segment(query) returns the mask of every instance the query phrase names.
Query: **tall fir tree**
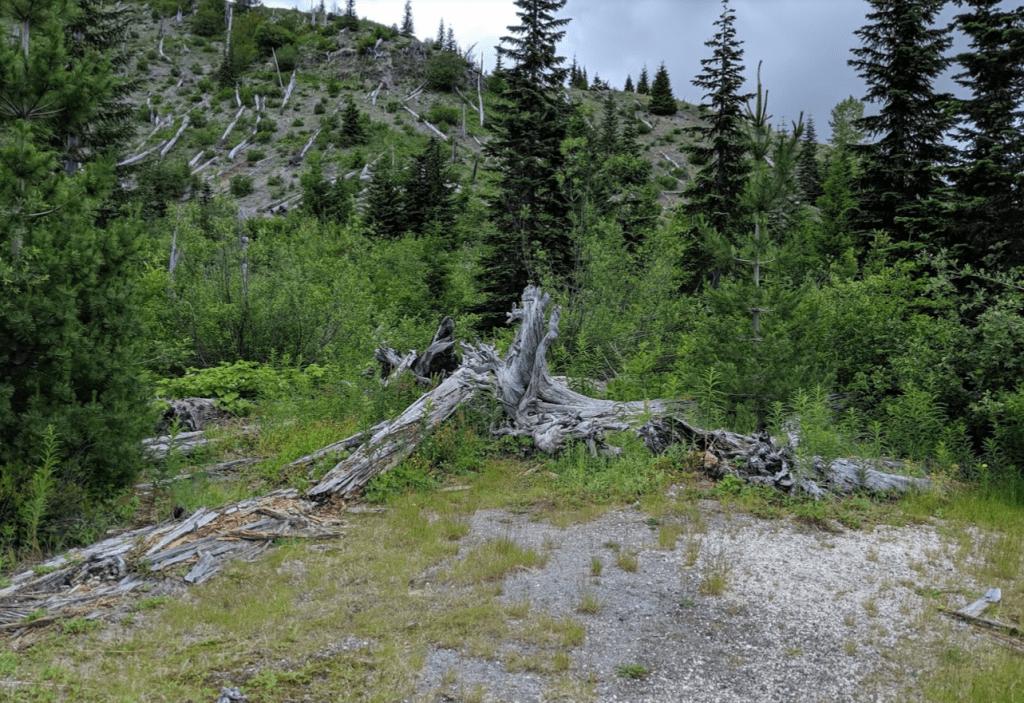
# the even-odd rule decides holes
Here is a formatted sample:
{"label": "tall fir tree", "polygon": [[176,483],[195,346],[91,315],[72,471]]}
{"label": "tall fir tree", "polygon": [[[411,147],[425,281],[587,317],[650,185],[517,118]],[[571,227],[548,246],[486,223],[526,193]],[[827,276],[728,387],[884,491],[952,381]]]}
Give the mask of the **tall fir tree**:
{"label": "tall fir tree", "polygon": [[[66,170],[100,155],[117,156],[123,154],[134,131],[131,126],[136,108],[129,97],[141,84],[141,79],[128,77],[128,66],[134,58],[133,54],[125,49],[125,42],[139,20],[140,8],[122,4],[108,5],[99,0],[77,0],[78,11],[68,15],[65,27],[65,41],[71,61],[96,65],[95,54],[107,58],[111,72],[116,76],[112,81],[108,98],[97,105],[96,112],[90,122],[77,132],[63,130],[54,136],[65,150],[64,160]],[[96,70],[107,70],[97,66]]]}
{"label": "tall fir tree", "polygon": [[443,49],[450,52],[457,53],[459,48],[454,33],[453,27],[449,25],[447,29]]}
{"label": "tall fir tree", "polygon": [[571,265],[571,245],[567,231],[568,206],[560,188],[559,174],[563,159],[561,149],[572,108],[563,101],[561,91],[569,71],[561,65],[566,60],[555,52],[569,20],[555,17],[567,0],[516,0],[518,25],[508,27],[511,34],[503,37],[497,52],[511,61],[503,73],[506,84],[495,112],[494,135],[486,146],[487,153],[498,162],[496,191],[490,202],[493,227],[487,238],[490,252],[483,261],[482,282],[488,298],[479,309],[488,315],[483,324],[495,327],[504,323],[504,314],[520,296],[525,285],[564,276]]}
{"label": "tall fir tree", "polygon": [[646,65],[644,65],[640,73],[637,85],[636,92],[639,94],[647,95],[649,93],[650,89],[648,78],[648,74]]}
{"label": "tall fir tree", "polygon": [[631,75],[627,75],[627,79],[626,80],[623,88],[624,92],[629,92],[631,93],[635,91],[634,85],[632,80]]}
{"label": "tall fir tree", "polygon": [[693,84],[706,91],[701,108],[708,112],[701,123],[688,129],[695,139],[684,149],[698,171],[686,190],[687,201],[683,208],[686,215],[703,216],[711,226],[727,237],[746,225],[739,222],[742,211],[740,196],[746,184],[748,171],[746,149],[744,106],[753,95],[740,92],[743,85],[742,42],[736,39],[735,12],[729,6],[729,0],[722,0],[723,12],[715,23],[719,30],[705,45],[713,49],[711,58],[702,59],[703,72],[694,79]]}
{"label": "tall fir tree", "polygon": [[439,20],[439,25],[435,42],[435,48],[438,50],[444,50],[446,41],[446,31],[443,17]]}
{"label": "tall fir tree", "polygon": [[795,260],[795,245],[787,231],[793,222],[795,196],[798,191],[798,149],[803,128],[802,119],[792,125],[792,131],[771,128],[766,91],[762,90],[759,67],[756,100],[749,114],[746,143],[750,156],[750,170],[741,197],[749,218],[746,230],[729,241],[712,228],[709,232],[713,248],[719,252],[719,268],[725,273],[718,285],[706,291],[705,297],[710,313],[704,351],[719,372],[727,398],[740,423],[761,429],[773,403],[788,401],[798,389],[810,387],[823,379],[815,364],[816,350],[804,338],[813,328],[800,304],[810,290],[790,282],[791,274],[785,267]]}
{"label": "tall fir tree", "polygon": [[350,31],[354,31],[358,30],[359,24],[355,6],[355,0],[346,0],[346,8],[340,23],[343,28],[346,28]]}
{"label": "tall fir tree", "polygon": [[431,137],[423,151],[413,156],[412,163],[405,178],[404,211],[406,230],[422,235],[434,230],[450,233],[456,218],[454,193],[457,183],[451,167],[442,151],[441,144],[437,138]]}
{"label": "tall fir tree", "polygon": [[800,192],[805,202],[813,204],[822,193],[822,179],[818,157],[818,144],[813,116],[809,114],[806,123],[797,166],[800,188]]}
{"label": "tall fir tree", "polygon": [[950,62],[943,54],[952,45],[949,29],[933,25],[947,0],[867,0],[874,10],[866,16],[870,23],[855,32],[863,46],[851,50],[855,57],[847,62],[867,84],[868,90],[864,100],[879,106],[879,112],[862,118],[857,126],[876,141],[857,147],[865,158],[861,184],[866,229],[885,229],[905,253],[917,250],[943,226],[941,210],[935,202],[942,186],[939,170],[952,159],[952,149],[944,140],[950,121],[948,106],[953,98],[935,92],[934,83]]}
{"label": "tall fir tree", "polygon": [[1024,7],[1003,8],[998,0],[957,0],[956,4],[969,10],[954,17],[954,26],[970,39],[969,51],[958,54],[954,59],[962,70],[953,77],[970,95],[956,104],[962,120],[954,135],[961,147],[954,165],[947,172],[957,196],[954,224],[946,243],[960,260],[976,265],[985,263],[1004,268],[1024,265],[1024,99]]}
{"label": "tall fir tree", "polygon": [[864,136],[856,126],[863,116],[864,104],[850,95],[832,108],[829,122],[832,132],[829,142],[835,147],[830,150],[825,161],[821,193],[815,203],[819,212],[818,223],[808,231],[808,245],[817,260],[827,268],[839,262],[845,257],[854,262],[863,255],[865,241],[858,228],[862,219],[860,212],[860,199],[857,189],[859,159],[853,150],[863,142]]}
{"label": "tall fir tree", "polygon": [[406,0],[404,8],[402,25],[401,26],[401,33],[406,36],[412,36],[414,33],[414,24],[411,5],[411,0]]}
{"label": "tall fir tree", "polygon": [[651,99],[649,111],[654,115],[667,116],[676,114],[678,107],[671,88],[669,76],[663,61],[657,71],[650,91]]}
{"label": "tall fir tree", "polygon": [[388,159],[381,159],[371,169],[371,177],[364,201],[363,220],[372,236],[382,239],[397,239],[407,230],[404,209],[405,201],[400,174]]}
{"label": "tall fir tree", "polygon": [[619,135],[619,122],[613,93],[609,91],[603,102],[602,118],[600,130],[598,137],[598,151],[606,158],[617,152],[620,144]]}
{"label": "tall fir tree", "polygon": [[859,126],[864,113],[864,102],[850,96],[834,106],[830,114],[829,125],[832,133],[828,141],[837,148],[853,149],[862,144],[865,136]]}
{"label": "tall fir tree", "polygon": [[350,95],[343,110],[339,132],[339,145],[345,148],[365,143],[368,138],[367,131],[364,126],[362,115]]}
{"label": "tall fir tree", "polygon": [[64,169],[67,153],[53,138],[59,134],[84,134],[116,93],[117,80],[109,62],[93,50],[80,53],[66,41],[66,23],[82,19],[77,4],[38,2],[30,4],[3,3],[0,11],[20,25],[21,43],[0,42],[0,209],[4,223],[0,235],[0,524],[17,525],[19,500],[39,461],[39,451],[48,427],[56,434],[55,490],[41,497],[48,502],[44,519],[60,516],[73,523],[89,496],[107,495],[130,484],[140,466],[139,441],[149,429],[152,393],[141,378],[145,335],[137,293],[146,228],[129,214],[98,227],[97,212],[117,182],[109,159],[90,160],[70,174]]}

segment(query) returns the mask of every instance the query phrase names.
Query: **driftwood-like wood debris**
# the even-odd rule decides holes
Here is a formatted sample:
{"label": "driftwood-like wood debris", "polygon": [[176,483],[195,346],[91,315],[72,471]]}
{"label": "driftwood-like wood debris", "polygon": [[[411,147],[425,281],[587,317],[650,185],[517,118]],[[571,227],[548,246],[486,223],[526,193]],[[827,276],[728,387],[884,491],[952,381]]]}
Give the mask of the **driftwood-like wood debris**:
{"label": "driftwood-like wood debris", "polygon": [[76,617],[97,618],[116,606],[125,597],[148,590],[150,596],[178,585],[202,583],[217,574],[228,560],[252,560],[269,548],[276,539],[287,537],[313,539],[336,538],[344,535],[342,521],[314,514],[315,504],[302,498],[295,489],[285,489],[212,510],[200,508],[183,520],[173,520],[121,533],[84,548],[71,550],[31,569],[22,570],[12,576],[10,585],[0,590],[0,633],[15,633],[48,625],[60,618]]}
{"label": "driftwood-like wood debris", "polygon": [[[651,452],[662,453],[671,445],[693,446],[705,453],[719,478],[727,472],[756,484],[769,485],[789,493],[805,492],[819,499],[829,492],[848,493],[858,488],[874,492],[899,491],[929,487],[928,480],[880,471],[897,465],[849,457],[826,462],[822,457],[803,457],[795,450],[799,440],[793,435],[785,445],[764,433],[747,436],[722,430],[702,430],[682,417],[689,404],[670,400],[623,402],[592,398],[575,392],[549,374],[545,354],[557,338],[561,307],[551,307],[550,295],[531,285],[523,293],[522,304],[508,313],[508,323],[519,325],[513,343],[503,359],[491,345],[463,344],[462,365],[438,386],[421,397],[394,420],[378,424],[367,433],[342,440],[344,450],[355,449],[352,454],[336,464],[308,494],[311,498],[337,492],[347,497],[360,491],[373,476],[388,470],[414,451],[416,444],[482,389],[494,394],[503,406],[509,424],[494,431],[498,435],[529,436],[539,450],[555,454],[570,440],[582,441],[595,453],[614,454],[619,451],[603,440],[607,433],[635,429]],[[414,351],[403,357],[388,347],[377,350],[377,358],[383,365],[383,375],[391,379],[408,370],[422,383],[438,371],[419,365],[441,339],[446,346],[453,343],[450,319],[446,318],[423,358]],[[343,448],[338,443],[297,461],[295,465],[309,464]]]}

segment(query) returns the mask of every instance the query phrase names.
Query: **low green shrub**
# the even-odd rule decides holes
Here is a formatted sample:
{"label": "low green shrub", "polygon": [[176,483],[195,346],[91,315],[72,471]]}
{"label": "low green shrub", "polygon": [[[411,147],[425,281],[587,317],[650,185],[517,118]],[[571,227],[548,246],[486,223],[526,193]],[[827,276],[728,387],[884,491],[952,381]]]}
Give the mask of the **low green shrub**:
{"label": "low green shrub", "polygon": [[461,125],[461,110],[457,107],[446,105],[439,103],[434,103],[428,111],[424,115],[424,119],[439,127],[455,127]]}
{"label": "low green shrub", "polygon": [[232,196],[237,197],[244,197],[254,192],[254,183],[252,178],[244,175],[236,175],[231,179],[229,189]]}

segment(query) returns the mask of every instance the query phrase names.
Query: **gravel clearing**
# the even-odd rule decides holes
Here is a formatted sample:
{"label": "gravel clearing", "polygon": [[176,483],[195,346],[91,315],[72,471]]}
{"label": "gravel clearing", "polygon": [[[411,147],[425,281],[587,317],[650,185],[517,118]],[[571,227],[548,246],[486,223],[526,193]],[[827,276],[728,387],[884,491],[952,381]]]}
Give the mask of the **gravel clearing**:
{"label": "gravel clearing", "polygon": [[[550,554],[545,568],[515,573],[505,580],[503,598],[515,603],[528,598],[532,611],[572,617],[586,625],[585,644],[572,650],[571,680],[593,684],[598,701],[720,701],[904,701],[912,694],[921,659],[915,652],[938,638],[967,647],[975,639],[968,627],[934,616],[935,605],[948,605],[919,596],[914,589],[985,590],[955,569],[956,545],[930,525],[825,531],[789,520],[762,520],[729,511],[713,500],[699,503],[701,531],[683,531],[673,549],[659,549],[657,525],[637,508],[611,512],[592,522],[562,529],[503,511],[479,511],[473,518],[459,555],[486,540],[503,537]],[[486,701],[526,702],[577,699],[565,690],[565,675],[506,671],[501,656],[524,645],[505,645],[493,660],[468,657],[453,649],[430,652],[417,689],[423,701],[457,700],[479,685]],[[637,572],[619,569],[612,544],[639,551]],[[702,594],[702,580],[713,573],[725,573],[726,590],[719,596]],[[603,605],[596,615],[576,612],[585,592]],[[645,675],[636,679],[624,677],[620,669],[631,666]],[[601,575],[591,576],[593,556],[602,561]],[[959,608],[966,598],[951,594],[949,604]]]}

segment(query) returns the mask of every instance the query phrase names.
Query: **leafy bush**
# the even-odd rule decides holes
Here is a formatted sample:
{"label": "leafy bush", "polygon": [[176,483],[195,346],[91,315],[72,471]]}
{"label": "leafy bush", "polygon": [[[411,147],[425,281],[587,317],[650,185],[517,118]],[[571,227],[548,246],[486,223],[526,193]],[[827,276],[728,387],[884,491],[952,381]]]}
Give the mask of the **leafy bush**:
{"label": "leafy bush", "polygon": [[428,111],[424,115],[424,119],[440,127],[455,127],[461,125],[461,110],[457,107],[446,105],[439,103],[434,103]]}
{"label": "leafy bush", "polygon": [[231,194],[235,197],[244,197],[254,192],[254,183],[252,178],[242,175],[236,175],[231,179],[229,189]]}
{"label": "leafy bush", "polygon": [[197,368],[241,360],[265,363],[288,357],[295,363],[323,363],[325,359],[347,358],[342,352],[350,348],[361,350],[354,357],[362,359],[372,357],[372,327],[369,321],[368,282],[364,264],[354,261],[355,252],[363,246],[355,235],[345,228],[333,228],[328,235],[315,220],[296,218],[247,222],[250,238],[247,248],[241,249],[230,210],[220,211],[216,202],[207,207],[191,206],[179,226],[178,244],[190,253],[179,264],[171,284],[174,295],[160,298],[163,339],[172,340],[189,339],[191,354],[184,362]]}
{"label": "leafy bush", "polygon": [[397,100],[391,99],[386,102],[385,107],[385,111],[389,114],[393,114],[398,112],[401,108],[401,103]]}
{"label": "leafy bush", "polygon": [[289,72],[295,69],[298,64],[298,50],[294,44],[287,44],[276,52],[278,62],[278,66],[282,72]]}
{"label": "leafy bush", "polygon": [[455,52],[447,51],[440,51],[427,59],[425,69],[429,87],[436,90],[451,91],[464,85],[466,77],[466,61]]}
{"label": "leafy bush", "polygon": [[[254,34],[254,38],[256,45],[260,48],[262,56],[269,57],[273,50],[278,50],[287,45],[295,43],[296,39],[295,35],[279,23],[274,23],[266,22],[259,25]],[[281,59],[280,52],[277,53],[279,63]]]}
{"label": "leafy bush", "polygon": [[304,368],[294,366],[262,364],[251,361],[238,361],[234,363],[222,362],[216,366],[203,369],[189,368],[182,377],[163,379],[157,382],[157,393],[163,397],[178,399],[192,397],[216,398],[221,409],[237,415],[246,414],[254,405],[256,400],[278,398],[295,394],[308,395],[336,376],[338,372],[336,368],[312,364]]}
{"label": "leafy bush", "polygon": [[674,190],[678,188],[678,182],[675,177],[668,175],[660,175],[655,178],[658,185],[665,190]]}
{"label": "leafy bush", "polygon": [[201,0],[197,9],[196,14],[192,19],[192,30],[198,35],[204,37],[217,37],[223,35],[226,29],[224,22],[225,10],[225,0]]}
{"label": "leafy bush", "polygon": [[267,156],[263,150],[256,149],[252,149],[247,154],[247,163],[255,163],[265,158]]}

